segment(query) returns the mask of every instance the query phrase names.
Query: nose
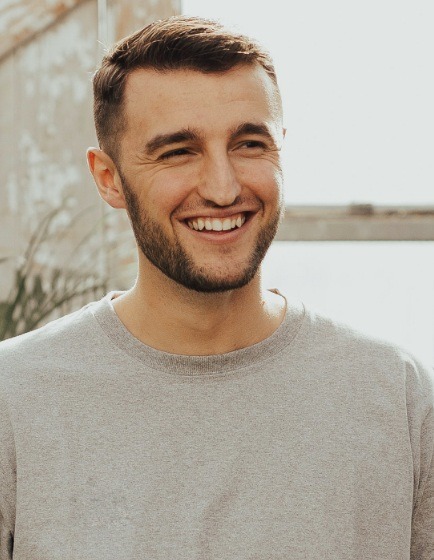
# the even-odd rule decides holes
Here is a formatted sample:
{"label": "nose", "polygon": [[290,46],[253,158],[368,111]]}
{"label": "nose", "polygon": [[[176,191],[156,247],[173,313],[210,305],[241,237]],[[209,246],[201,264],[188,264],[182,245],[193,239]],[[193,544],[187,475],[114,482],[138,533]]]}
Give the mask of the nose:
{"label": "nose", "polygon": [[227,153],[219,155],[209,155],[204,158],[201,175],[199,181],[198,193],[202,198],[219,206],[227,206],[232,205],[241,192],[241,186],[238,181],[236,173]]}

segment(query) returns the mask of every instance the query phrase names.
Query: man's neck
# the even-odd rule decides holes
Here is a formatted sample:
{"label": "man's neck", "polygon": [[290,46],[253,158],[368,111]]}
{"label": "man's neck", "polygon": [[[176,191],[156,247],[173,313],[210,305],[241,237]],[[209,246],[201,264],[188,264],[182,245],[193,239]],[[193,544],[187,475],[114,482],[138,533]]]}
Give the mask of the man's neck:
{"label": "man's neck", "polygon": [[253,345],[268,337],[278,328],[285,314],[285,301],[283,297],[270,291],[261,289],[260,277],[256,276],[246,287],[222,293],[199,293],[182,287],[167,279],[165,286],[160,285],[155,290],[155,284],[138,279],[136,285],[113,301],[114,308],[120,319],[133,336],[155,349],[175,354],[194,355],[222,354]]}

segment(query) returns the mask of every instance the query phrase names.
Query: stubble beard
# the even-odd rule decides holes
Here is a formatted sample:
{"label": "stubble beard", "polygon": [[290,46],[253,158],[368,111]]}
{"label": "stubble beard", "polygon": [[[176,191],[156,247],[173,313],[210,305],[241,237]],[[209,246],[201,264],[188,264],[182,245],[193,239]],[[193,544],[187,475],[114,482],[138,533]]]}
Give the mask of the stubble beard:
{"label": "stubble beard", "polygon": [[196,265],[177,239],[173,241],[165,233],[159,223],[155,222],[140,204],[137,197],[123,175],[120,174],[127,210],[137,244],[140,250],[147,259],[164,274],[169,278],[188,289],[206,293],[218,293],[241,288],[248,284],[255,276],[264,257],[275,236],[283,214],[283,204],[281,200],[274,214],[258,235],[255,245],[247,265],[237,277],[219,278],[214,278],[202,268]]}

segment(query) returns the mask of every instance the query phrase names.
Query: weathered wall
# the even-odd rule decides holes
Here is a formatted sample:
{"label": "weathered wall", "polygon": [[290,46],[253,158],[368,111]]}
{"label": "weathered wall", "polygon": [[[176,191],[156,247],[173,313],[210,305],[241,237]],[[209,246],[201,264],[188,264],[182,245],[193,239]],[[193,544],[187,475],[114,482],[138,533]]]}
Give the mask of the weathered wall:
{"label": "weathered wall", "polygon": [[12,51],[26,42],[31,40],[35,35],[54,23],[63,15],[67,14],[71,9],[86,0],[1,0],[0,7],[0,58],[6,56]]}
{"label": "weathered wall", "polygon": [[[98,207],[98,202],[89,180],[83,155],[87,145],[95,142],[92,128],[91,101],[89,93],[89,77],[94,67],[97,53],[95,23],[97,19],[96,3],[89,1],[83,3],[60,21],[10,53],[0,64],[0,76],[2,108],[0,164],[2,171],[2,187],[0,191],[0,212],[3,234],[1,238],[0,255],[9,257],[21,255],[29,237],[43,214],[61,203],[63,197],[69,194],[73,195],[77,210],[87,204]],[[57,257],[50,251],[45,254],[38,255],[42,265],[51,265]],[[75,240],[71,238],[68,243],[72,246]]]}
{"label": "weathered wall", "polygon": [[[62,3],[57,0],[4,0],[5,4],[0,4],[0,27],[3,31],[0,46],[0,182],[0,259],[10,258],[9,262],[0,264],[0,301],[5,298],[11,279],[16,257],[23,252],[30,234],[43,214],[60,203],[66,195],[72,195],[75,205],[69,206],[58,219],[60,228],[76,212],[90,205],[93,209],[81,220],[78,228],[71,228],[67,239],[57,244],[61,255],[49,250],[38,257],[42,266],[50,265],[62,258],[68,263],[69,253],[86,231],[94,226],[99,228],[95,244],[105,249],[98,253],[88,255],[88,265],[111,270],[111,287],[124,287],[132,281],[134,251],[132,236],[128,234],[126,248],[122,256],[123,264],[118,262],[119,257],[105,250],[111,248],[126,229],[126,220],[111,212],[108,226],[97,226],[106,211],[97,194],[87,167],[85,157],[86,147],[96,144],[92,115],[91,76],[102,54],[102,48],[98,40],[103,31],[108,44],[151,21],[178,13],[180,9],[180,0],[107,0],[107,18],[101,12],[102,1],[93,0],[71,0]],[[41,12],[44,8],[49,11],[44,19]]]}

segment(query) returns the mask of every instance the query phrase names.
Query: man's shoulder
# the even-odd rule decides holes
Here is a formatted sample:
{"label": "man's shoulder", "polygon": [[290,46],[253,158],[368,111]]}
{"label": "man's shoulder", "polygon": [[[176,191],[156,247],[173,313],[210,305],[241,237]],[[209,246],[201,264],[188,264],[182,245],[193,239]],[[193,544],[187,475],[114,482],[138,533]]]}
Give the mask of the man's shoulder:
{"label": "man's shoulder", "polygon": [[36,369],[42,364],[53,362],[57,360],[61,361],[77,352],[89,340],[91,328],[94,328],[93,316],[90,310],[98,302],[92,302],[73,312],[56,319],[37,329],[0,342],[0,379],[16,374],[20,371]]}
{"label": "man's shoulder", "polygon": [[305,322],[309,332],[310,338],[320,345],[320,350],[329,347],[335,352],[358,349],[362,352],[365,351],[379,353],[404,355],[407,351],[404,348],[390,340],[372,334],[349,323],[335,317],[323,313],[313,308],[307,308],[305,314],[306,317]]}
{"label": "man's shoulder", "polygon": [[424,385],[426,389],[433,385],[433,366],[417,356],[410,350],[390,340],[373,335],[345,322],[326,315],[312,309],[306,309],[305,330],[307,335],[304,342],[307,351],[313,352],[318,360],[325,364],[339,364],[355,370],[360,374],[374,370],[381,372],[381,376],[389,376],[396,379],[400,377],[404,383],[415,383]]}

